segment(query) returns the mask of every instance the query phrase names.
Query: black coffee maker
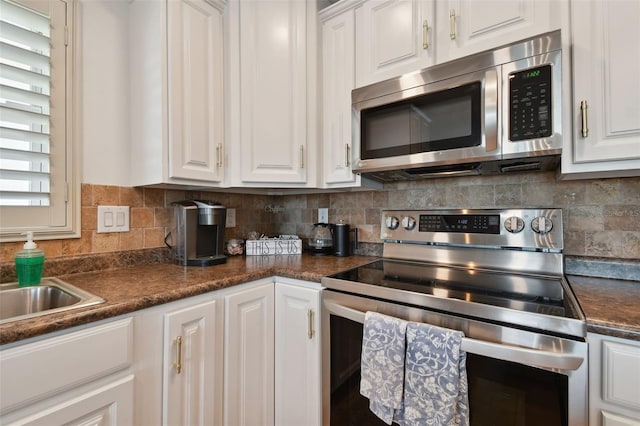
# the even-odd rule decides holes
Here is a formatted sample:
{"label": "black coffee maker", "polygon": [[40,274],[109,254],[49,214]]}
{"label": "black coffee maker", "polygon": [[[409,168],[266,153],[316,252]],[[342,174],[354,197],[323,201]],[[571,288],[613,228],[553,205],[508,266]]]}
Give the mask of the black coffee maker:
{"label": "black coffee maker", "polygon": [[207,266],[217,264],[226,263],[226,257],[223,253],[226,221],[226,208],[217,202],[208,200],[187,200],[171,203],[174,207],[175,231],[174,237],[173,254],[176,263],[188,266]]}

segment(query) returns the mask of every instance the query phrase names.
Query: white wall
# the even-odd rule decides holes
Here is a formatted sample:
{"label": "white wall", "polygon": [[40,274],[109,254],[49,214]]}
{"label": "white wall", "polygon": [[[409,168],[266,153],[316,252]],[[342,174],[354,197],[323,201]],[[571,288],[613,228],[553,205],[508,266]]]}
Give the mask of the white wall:
{"label": "white wall", "polygon": [[82,78],[81,91],[82,107],[81,122],[82,128],[80,144],[82,153],[82,183],[118,185],[126,186],[128,181],[129,149],[129,109],[128,90],[129,84],[128,69],[128,2],[124,0],[80,0],[79,26],[80,32],[79,44]]}

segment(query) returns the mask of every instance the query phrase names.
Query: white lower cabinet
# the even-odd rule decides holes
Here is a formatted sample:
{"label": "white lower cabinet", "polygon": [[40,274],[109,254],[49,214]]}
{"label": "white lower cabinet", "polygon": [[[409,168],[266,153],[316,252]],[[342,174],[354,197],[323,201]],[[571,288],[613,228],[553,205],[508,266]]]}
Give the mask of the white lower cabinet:
{"label": "white lower cabinet", "polygon": [[259,425],[266,426],[274,424],[274,396],[273,392],[274,380],[274,292],[272,279],[265,279],[234,288],[225,298],[225,367],[224,390],[224,424],[231,426],[248,426]]}
{"label": "white lower cabinet", "polygon": [[319,287],[307,287],[297,283],[289,283],[283,279],[276,279],[275,290],[275,424],[279,426],[296,426],[300,425],[311,426],[321,424],[321,388],[320,315],[320,294]]}
{"label": "white lower cabinet", "polygon": [[250,283],[231,289],[225,297],[225,378],[224,383],[225,417],[224,424],[230,426],[278,425],[312,426],[321,424],[321,399],[319,307],[320,286],[317,284],[277,277],[275,282],[272,278]]}
{"label": "white lower cabinet", "polygon": [[133,361],[132,318],[102,322],[91,326],[58,333],[48,337],[21,344],[8,345],[0,350],[0,423],[4,425],[128,425],[133,423],[134,390],[134,376],[131,371]]}
{"label": "white lower cabinet", "polygon": [[640,426],[640,342],[590,333],[588,337],[590,349],[590,372],[589,382],[590,398],[589,402],[590,410],[589,426]]}
{"label": "white lower cabinet", "polygon": [[216,338],[222,334],[217,330],[221,324],[216,315],[221,303],[216,300],[209,300],[198,304],[169,312],[164,315],[164,332],[163,401],[163,425],[171,426],[176,425],[202,426],[212,424],[220,424],[222,413],[220,403],[220,396],[218,383],[222,378],[219,367],[222,363],[221,345]]}
{"label": "white lower cabinet", "polygon": [[136,386],[135,425],[145,425],[188,426],[222,424],[222,365],[223,310],[222,301],[216,291],[141,311],[135,317],[136,365]]}

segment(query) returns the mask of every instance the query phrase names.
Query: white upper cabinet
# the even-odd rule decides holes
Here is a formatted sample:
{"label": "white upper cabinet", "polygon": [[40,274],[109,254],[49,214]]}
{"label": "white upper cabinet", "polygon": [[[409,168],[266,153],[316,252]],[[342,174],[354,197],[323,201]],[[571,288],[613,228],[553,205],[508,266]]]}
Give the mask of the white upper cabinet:
{"label": "white upper cabinet", "polygon": [[434,1],[408,0],[370,0],[364,2],[355,9],[356,25],[356,45],[355,49],[356,67],[356,88],[427,67],[434,63],[433,29],[435,16]]}
{"label": "white upper cabinet", "polygon": [[570,115],[573,120],[573,139],[567,138],[564,145],[562,172],[566,177],[589,177],[634,176],[640,175],[640,28],[640,3],[636,1],[575,1],[571,7],[573,52],[573,74],[574,94]]}
{"label": "white upper cabinet", "polygon": [[224,39],[224,1],[186,0],[146,1],[136,0],[130,4],[130,49],[131,83],[130,87],[131,109],[131,185],[178,184],[201,186],[220,186],[224,179],[224,81],[223,77]]}
{"label": "white upper cabinet", "polygon": [[316,113],[315,74],[317,49],[315,45],[317,12],[313,1],[282,0],[267,1],[233,0],[229,2],[231,32],[230,58],[230,138],[233,142],[233,186],[261,186],[302,187],[315,185],[316,141]]}
{"label": "white upper cabinet", "polygon": [[568,9],[568,0],[450,0],[437,2],[437,29],[436,33],[437,47],[437,59],[439,63],[458,58],[530,37],[545,32],[561,28],[561,19]]}
{"label": "white upper cabinet", "polygon": [[360,177],[352,173],[351,169],[353,154],[351,108],[351,92],[355,86],[354,82],[355,74],[355,45],[354,41],[355,29],[355,20],[354,11],[350,9],[343,13],[322,22],[322,80],[323,86],[322,107],[322,148],[323,174],[325,183],[329,186],[335,186],[341,184],[355,184]]}

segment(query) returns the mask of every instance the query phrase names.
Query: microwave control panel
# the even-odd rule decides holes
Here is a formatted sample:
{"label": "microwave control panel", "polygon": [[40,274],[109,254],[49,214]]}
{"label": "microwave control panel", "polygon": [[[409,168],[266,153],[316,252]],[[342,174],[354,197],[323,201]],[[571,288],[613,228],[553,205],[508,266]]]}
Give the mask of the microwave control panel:
{"label": "microwave control panel", "polygon": [[549,137],[552,133],[552,120],[551,65],[544,65],[509,74],[509,107],[510,111],[509,136],[510,141],[519,141]]}

